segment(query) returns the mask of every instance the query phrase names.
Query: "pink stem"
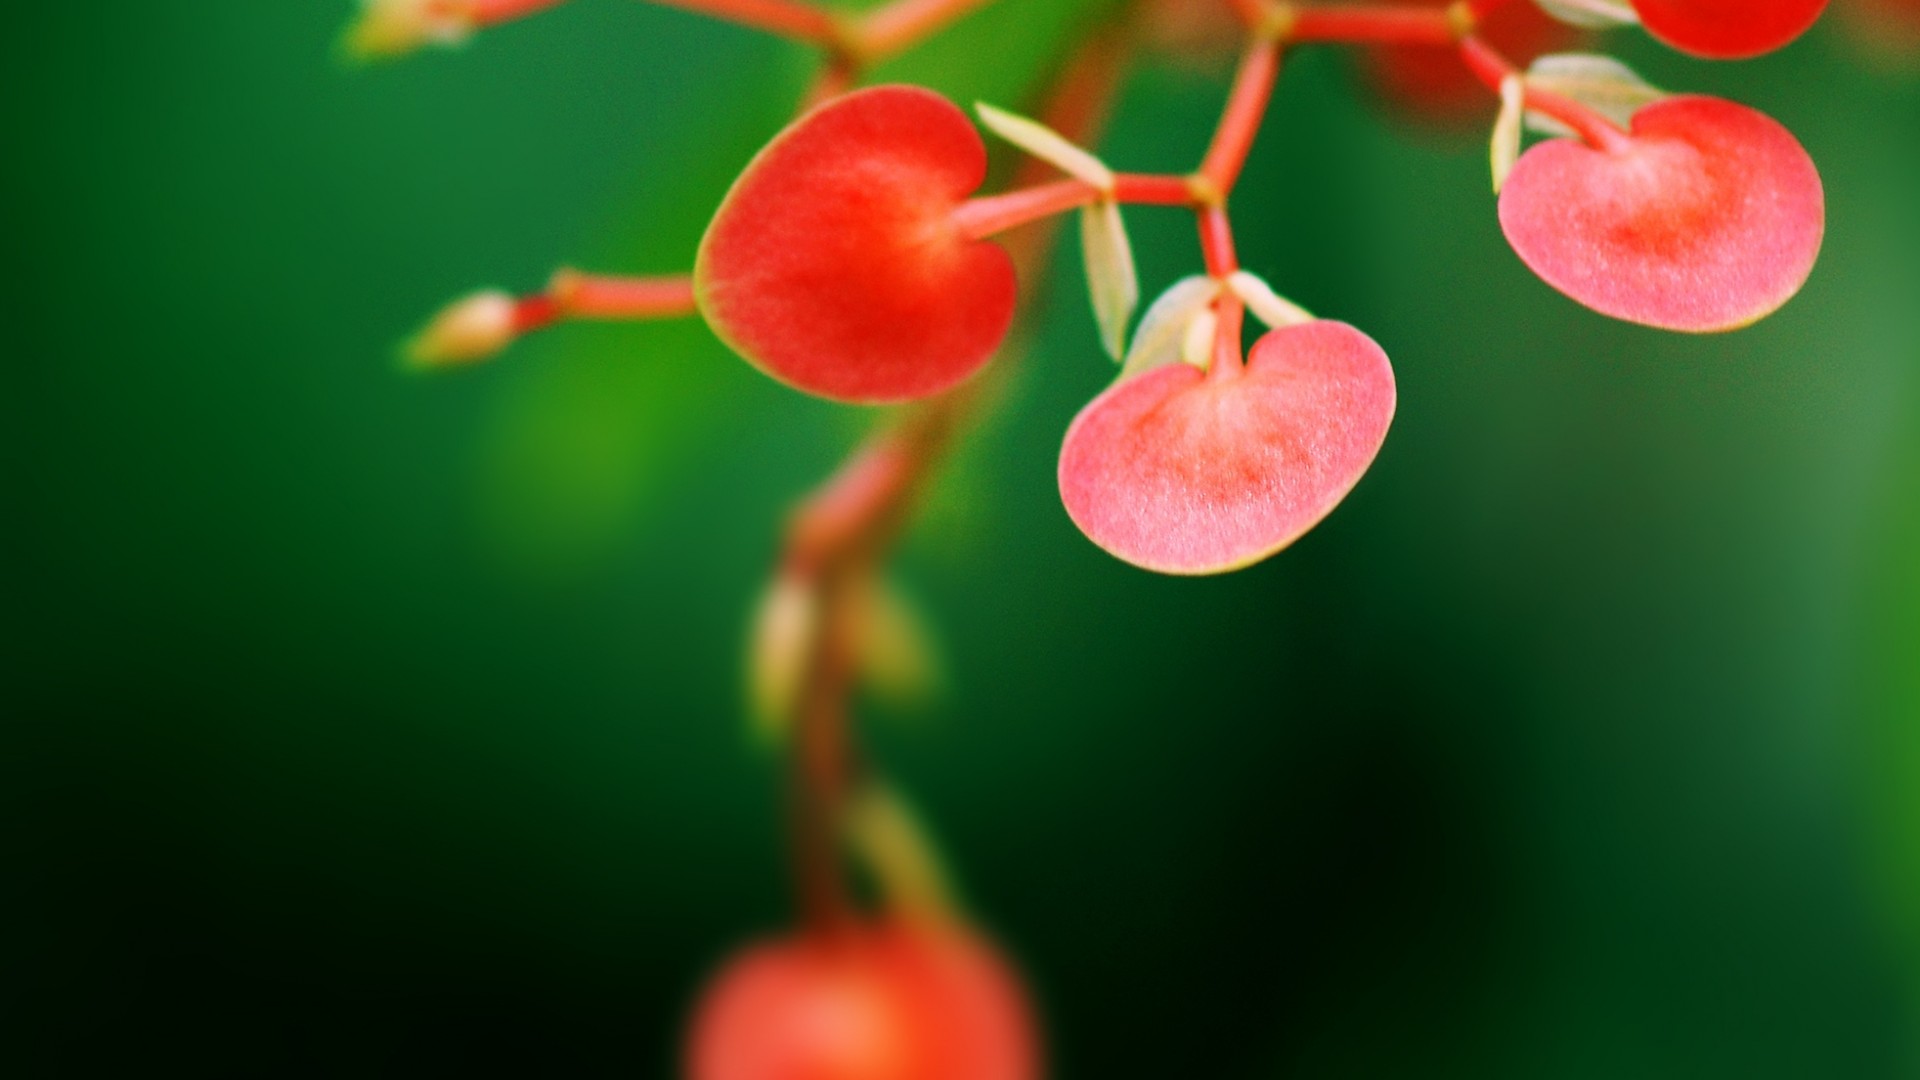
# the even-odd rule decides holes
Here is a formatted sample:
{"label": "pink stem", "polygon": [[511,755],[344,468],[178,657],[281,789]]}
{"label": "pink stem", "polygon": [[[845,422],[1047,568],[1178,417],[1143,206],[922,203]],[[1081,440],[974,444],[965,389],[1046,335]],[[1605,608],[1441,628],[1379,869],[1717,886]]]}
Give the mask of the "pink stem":
{"label": "pink stem", "polygon": [[621,277],[590,275],[563,269],[555,275],[548,291],[568,317],[605,320],[637,320],[689,315],[697,311],[691,275],[660,277]]}
{"label": "pink stem", "polygon": [[[1631,134],[1600,113],[1570,98],[1528,87],[1524,97],[1524,107],[1551,117],[1569,126],[1594,148],[1613,153],[1623,152],[1633,145]],[[1460,41],[1460,53],[1467,66],[1481,82],[1497,93],[1507,78],[1522,74],[1514,65],[1478,37],[1469,36]]]}
{"label": "pink stem", "polygon": [[1229,194],[1236,183],[1269,105],[1279,71],[1279,48],[1273,41],[1263,40],[1253,44],[1244,55],[1220,122],[1199,173],[1212,184],[1221,199]]}
{"label": "pink stem", "polygon": [[1178,206],[1192,205],[1197,201],[1192,181],[1187,177],[1153,174],[1137,174],[1123,173],[1116,176],[1114,193],[1117,200],[1126,204]]}
{"label": "pink stem", "polygon": [[[1206,268],[1210,276],[1222,281],[1240,269],[1230,220],[1224,207],[1212,204],[1197,211],[1200,241]],[[1209,368],[1209,376],[1216,378],[1226,378],[1238,373],[1243,365],[1240,346],[1244,308],[1241,301],[1231,294],[1225,294],[1214,304],[1218,323],[1214,345],[1214,356]]]}
{"label": "pink stem", "polygon": [[1100,189],[1079,179],[1069,179],[994,195],[971,199],[954,209],[951,219],[956,229],[967,239],[978,240],[1097,201],[1103,195]]}
{"label": "pink stem", "polygon": [[1224,294],[1215,302],[1216,330],[1214,342],[1214,354],[1207,373],[1211,379],[1227,379],[1239,375],[1245,368],[1241,347],[1244,319],[1244,303],[1236,295]]}

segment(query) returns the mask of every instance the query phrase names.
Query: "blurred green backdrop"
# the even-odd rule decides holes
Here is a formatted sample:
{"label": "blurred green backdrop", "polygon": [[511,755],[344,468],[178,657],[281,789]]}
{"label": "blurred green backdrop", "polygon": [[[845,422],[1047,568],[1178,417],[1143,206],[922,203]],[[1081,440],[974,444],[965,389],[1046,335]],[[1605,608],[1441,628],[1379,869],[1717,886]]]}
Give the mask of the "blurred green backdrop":
{"label": "blurred green backdrop", "polygon": [[[328,54],[347,4],[204,0],[193,4],[19,5],[6,38],[8,287],[4,411],[7,897],[1,1073],[20,1076],[669,1076],[689,996],[726,951],[788,917],[772,763],[752,747],[738,714],[740,639],[784,506],[844,452],[868,417],[798,398],[728,357],[698,325],[562,328],[487,369],[424,381],[395,373],[392,343],[449,296],[484,282],[530,287],[561,261],[628,272],[682,269],[726,180],[779,124],[806,71],[793,49],[661,8],[585,0],[447,55],[346,72]],[[1080,539],[1056,503],[1053,455],[1068,419],[1108,379],[1067,247],[1033,360],[944,484],[904,555],[904,580],[938,618],[954,688],[931,713],[871,724],[878,754],[937,826],[983,918],[1021,959],[1044,1002],[1058,1075],[1069,1077],[1894,1078],[1920,1073],[1920,218],[1920,82],[1863,65],[1845,35],[1828,26],[1780,56],[1735,66],[1694,63],[1623,36],[1620,49],[1658,83],[1741,98],[1787,122],[1822,165],[1831,205],[1828,248],[1803,296],[1755,330],[1708,340],[1656,334],[1588,315],[1527,275],[1497,233],[1480,133],[1434,134],[1382,116],[1335,52],[1292,61],[1238,207],[1247,262],[1308,307],[1366,328],[1396,360],[1401,412],[1382,458],[1346,506],[1282,558],[1218,581],[1163,580],[1124,568]],[[1089,0],[1006,0],[888,74],[1018,105]],[[1122,167],[1179,168],[1200,149],[1221,91],[1209,78],[1150,66],[1131,79],[1108,148]],[[1134,213],[1149,293],[1196,265],[1184,219]]]}

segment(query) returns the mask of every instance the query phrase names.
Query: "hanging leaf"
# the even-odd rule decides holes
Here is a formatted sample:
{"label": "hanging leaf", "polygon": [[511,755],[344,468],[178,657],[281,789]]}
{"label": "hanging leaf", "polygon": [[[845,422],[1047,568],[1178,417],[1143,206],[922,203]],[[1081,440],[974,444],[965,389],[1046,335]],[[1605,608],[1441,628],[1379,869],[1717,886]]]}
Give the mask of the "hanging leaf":
{"label": "hanging leaf", "polygon": [[1251,272],[1241,270],[1228,277],[1228,285],[1232,292],[1244,302],[1251,313],[1269,328],[1277,328],[1315,321],[1315,317],[1304,309],[1276,293],[1266,281]]}
{"label": "hanging leaf", "polygon": [[783,573],[779,575],[764,595],[754,619],[748,655],[749,707],[756,733],[771,742],[784,738],[797,703],[806,668],[819,628],[819,601],[812,579]]}
{"label": "hanging leaf", "polygon": [[945,682],[945,667],[928,620],[918,605],[889,580],[875,580],[864,591],[865,610],[860,653],[861,672],[868,690],[889,707],[904,710],[922,707],[935,697]]}
{"label": "hanging leaf", "polygon": [[892,789],[881,781],[872,781],[853,794],[846,804],[844,826],[848,842],[878,886],[888,909],[918,918],[949,919],[959,914],[951,883],[944,862],[913,809]]}
{"label": "hanging leaf", "polygon": [[1565,24],[1585,29],[1604,30],[1635,25],[1640,21],[1633,7],[1625,0],[1536,0],[1539,7],[1552,18]]}
{"label": "hanging leaf", "polygon": [[1120,375],[1123,379],[1182,359],[1188,329],[1197,317],[1204,315],[1222,290],[1220,282],[1210,277],[1195,275],[1179,280],[1160,295],[1149,307],[1142,319],[1125,358]]}
{"label": "hanging leaf", "polygon": [[1081,215],[1083,254],[1092,305],[1104,348],[1116,361],[1124,355],[1127,329],[1139,299],[1136,264],[1119,206],[1114,200],[1104,199],[1082,208]]}
{"label": "hanging leaf", "polygon": [[[1609,56],[1594,54],[1556,54],[1541,57],[1532,64],[1526,76],[1527,86],[1572,99],[1600,113],[1619,126],[1628,127],[1635,112],[1670,95],[1646,81],[1625,64]],[[1542,134],[1573,137],[1574,132],[1559,121],[1537,113],[1527,115],[1527,128]]]}
{"label": "hanging leaf", "polygon": [[1103,191],[1111,191],[1115,182],[1113,172],[1096,157],[1051,129],[1035,121],[983,103],[976,103],[976,110],[983,124],[1007,141],[1058,168],[1062,171]]}
{"label": "hanging leaf", "polygon": [[1502,81],[1500,89],[1501,107],[1492,134],[1490,152],[1493,190],[1496,194],[1500,192],[1520,153],[1523,134],[1525,84],[1519,76],[1508,76]]}

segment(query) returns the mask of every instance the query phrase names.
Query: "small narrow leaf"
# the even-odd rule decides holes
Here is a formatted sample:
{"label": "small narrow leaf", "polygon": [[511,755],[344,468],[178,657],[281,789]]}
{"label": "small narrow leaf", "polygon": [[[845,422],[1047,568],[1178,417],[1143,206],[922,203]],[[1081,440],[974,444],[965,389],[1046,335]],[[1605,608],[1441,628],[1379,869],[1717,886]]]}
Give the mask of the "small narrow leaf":
{"label": "small narrow leaf", "polygon": [[983,124],[993,132],[1036,157],[1046,161],[1068,174],[1104,191],[1112,191],[1115,181],[1113,172],[1096,157],[1051,129],[1037,122],[984,103],[976,103],[976,110]]}
{"label": "small narrow leaf", "polygon": [[[1629,126],[1634,112],[1670,95],[1648,83],[1628,66],[1609,56],[1594,54],[1555,54],[1535,60],[1525,77],[1527,86],[1570,98],[1598,112],[1622,127]],[[1560,121],[1535,113],[1528,115],[1528,127],[1538,133],[1560,136],[1575,134]]]}
{"label": "small narrow leaf", "polygon": [[1627,0],[1536,0],[1539,7],[1552,18],[1565,24],[1585,29],[1604,30],[1634,25],[1639,22],[1638,14]]}
{"label": "small narrow leaf", "polygon": [[1493,189],[1496,194],[1502,189],[1508,176],[1519,157],[1523,134],[1525,84],[1519,76],[1509,76],[1501,82],[1500,93],[1502,104],[1492,134],[1490,150]]}
{"label": "small narrow leaf", "polygon": [[1114,200],[1104,199],[1082,208],[1081,215],[1083,252],[1092,304],[1103,346],[1116,361],[1124,355],[1127,328],[1139,299],[1139,288],[1135,261],[1119,206]]}
{"label": "small narrow leaf", "polygon": [[1219,318],[1214,309],[1209,307],[1191,320],[1182,344],[1181,361],[1204,370],[1211,366],[1219,327]]}
{"label": "small narrow leaf", "polygon": [[876,580],[864,591],[865,613],[860,654],[861,671],[868,689],[887,706],[902,710],[923,707],[935,697],[945,682],[944,665],[928,620],[921,609],[891,581]]}
{"label": "small narrow leaf", "polygon": [[771,742],[784,737],[796,706],[809,655],[819,628],[819,607],[817,593],[812,580],[783,573],[776,579],[762,599],[754,621],[749,649],[748,692],[750,711],[756,732]]}
{"label": "small narrow leaf", "polygon": [[1304,309],[1276,293],[1267,282],[1250,272],[1241,270],[1228,277],[1228,286],[1246,305],[1248,310],[1265,325],[1274,329],[1314,321],[1315,317]]}
{"label": "small narrow leaf", "polygon": [[888,908],[917,917],[943,919],[959,915],[945,864],[916,814],[896,792],[878,781],[869,783],[847,801],[844,825],[849,846],[857,853],[878,886]]}
{"label": "small narrow leaf", "polygon": [[1221,291],[1221,284],[1211,277],[1196,275],[1179,280],[1156,299],[1142,318],[1122,367],[1120,378],[1124,379],[1148,370],[1181,360],[1186,336],[1193,321],[1205,313]]}

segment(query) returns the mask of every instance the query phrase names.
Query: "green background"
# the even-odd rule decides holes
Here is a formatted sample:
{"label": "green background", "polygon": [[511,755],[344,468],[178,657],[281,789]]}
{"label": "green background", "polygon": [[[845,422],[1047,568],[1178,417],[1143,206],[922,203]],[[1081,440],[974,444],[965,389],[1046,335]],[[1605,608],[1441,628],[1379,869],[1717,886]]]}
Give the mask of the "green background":
{"label": "green background", "polygon": [[[7,292],[0,416],[5,861],[0,1070],[16,1076],[667,1076],[699,980],[733,947],[787,922],[776,767],[739,718],[741,640],[785,507],[847,449],[869,418],[788,393],[728,356],[698,324],[562,327],[485,369],[425,380],[396,372],[392,344],[445,299],[483,283],[529,288],[559,262],[654,273],[682,269],[727,179],[780,124],[806,73],[797,50],[663,8],[584,0],[450,54],[359,72],[331,59],[347,4],[206,0],[188,4],[18,4],[5,37]],[[1658,83],[1743,99],[1786,122],[1821,164],[1829,199],[1829,243],[1803,295],[1756,329],[1714,339],[1664,335],[1589,315],[1529,276],[1498,235],[1479,130],[1436,134],[1386,116],[1333,51],[1291,61],[1237,204],[1245,260],[1299,302],[1367,329],[1395,359],[1401,411],[1379,462],[1341,510],[1283,556],[1222,580],[1165,580],[1128,569],[1083,541],[1058,507],[1053,460],[1066,422],[1107,380],[1068,244],[1030,358],[909,539],[901,577],[937,621],[952,689],[933,709],[868,725],[876,753],[937,828],[979,914],[1030,975],[1061,1077],[1895,1078],[1920,1064],[1920,196],[1920,81],[1867,63],[1835,25],[1777,56],[1736,66],[1695,63],[1622,34],[1620,49]],[[1089,2],[1005,0],[890,73],[1018,106]],[[1131,78],[1107,147],[1120,168],[1179,169],[1196,158],[1222,93],[1218,80],[1161,65]],[[1198,265],[1187,221],[1149,209],[1132,214],[1149,294]]]}

